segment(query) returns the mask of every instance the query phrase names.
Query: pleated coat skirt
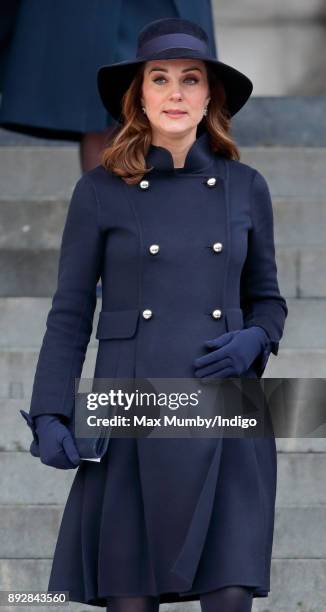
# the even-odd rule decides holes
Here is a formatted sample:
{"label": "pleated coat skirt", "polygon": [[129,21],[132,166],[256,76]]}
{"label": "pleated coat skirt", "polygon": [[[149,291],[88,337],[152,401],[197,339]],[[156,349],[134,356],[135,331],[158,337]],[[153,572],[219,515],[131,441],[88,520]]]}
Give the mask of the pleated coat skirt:
{"label": "pleated coat skirt", "polygon": [[[204,131],[191,147],[183,169],[175,170],[170,152],[152,144],[146,162],[153,169],[146,177],[147,183],[128,185],[99,166],[81,177],[72,196],[62,240],[57,287],[36,369],[30,414],[59,413],[71,419],[74,402],[74,378],[80,376],[91,331],[96,301],[96,283],[102,277],[102,304],[96,332],[99,341],[94,378],[194,378],[194,360],[207,352],[204,342],[229,331],[260,324],[270,336],[270,347],[259,355],[244,376],[261,378],[270,353],[277,354],[287,312],[286,302],[279,292],[273,240],[272,205],[266,181],[258,171],[240,162],[227,160],[211,151],[208,134]],[[63,513],[48,589],[69,591],[71,600],[105,607],[108,596],[158,595],[162,603],[200,599],[198,594],[229,585],[252,586],[255,597],[265,597],[269,592],[277,473],[275,438],[113,438],[109,442],[108,451],[100,463],[84,462],[79,466]],[[152,317],[143,316],[149,308]]]}
{"label": "pleated coat skirt", "polygon": [[[274,439],[169,439],[143,440],[140,455],[137,439],[112,438],[109,443],[109,450],[100,464],[84,463],[78,469],[65,509],[57,543],[48,590],[69,590],[71,600],[102,606],[106,606],[106,598],[111,595],[121,596],[160,595],[160,603],[199,600],[199,594],[230,585],[245,585],[253,588],[253,597],[266,597],[270,588],[270,563],[272,550],[276,480],[276,452]],[[188,466],[190,455],[192,464],[197,459],[200,469],[196,470]],[[149,473],[142,474],[141,463],[151,465]],[[182,487],[180,491],[181,471]]]}

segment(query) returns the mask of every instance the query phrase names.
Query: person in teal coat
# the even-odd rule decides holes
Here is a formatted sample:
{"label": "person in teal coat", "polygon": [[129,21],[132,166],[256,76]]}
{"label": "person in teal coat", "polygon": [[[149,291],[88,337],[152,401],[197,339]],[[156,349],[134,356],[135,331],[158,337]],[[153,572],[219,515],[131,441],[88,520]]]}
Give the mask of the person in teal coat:
{"label": "person in teal coat", "polygon": [[121,124],[103,155],[103,163],[83,175],[74,189],[62,238],[58,280],[37,365],[29,415],[24,415],[31,427],[42,463],[64,469],[78,467],[63,515],[51,570],[49,590],[69,591],[71,600],[104,607],[110,612],[157,611],[160,603],[200,600],[203,612],[249,612],[254,597],[265,597],[269,594],[276,489],[277,457],[274,437],[153,438],[146,437],[112,437],[101,463],[81,461],[71,427],[74,414],[74,379],[80,377],[92,329],[98,278],[102,279],[103,295],[96,335],[99,340],[94,379],[191,379],[202,383],[221,378],[262,378],[270,353],[277,355],[287,313],[287,303],[279,291],[274,243],[272,202],[266,180],[258,170],[241,162],[230,132],[231,118],[244,106],[253,89],[247,76],[214,58],[208,46],[208,36],[199,25],[179,18],[156,20],[140,31],[136,58],[101,67],[98,73],[99,94],[105,107]]}

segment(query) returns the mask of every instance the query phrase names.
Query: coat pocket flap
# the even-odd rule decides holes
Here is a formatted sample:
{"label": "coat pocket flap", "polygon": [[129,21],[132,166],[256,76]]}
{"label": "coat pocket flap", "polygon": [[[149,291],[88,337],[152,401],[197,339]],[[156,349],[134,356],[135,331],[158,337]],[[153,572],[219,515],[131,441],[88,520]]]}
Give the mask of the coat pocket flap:
{"label": "coat pocket flap", "polygon": [[226,311],[226,320],[227,330],[229,331],[233,331],[241,329],[243,329],[244,325],[244,319],[243,312],[241,308],[227,308]]}
{"label": "coat pocket flap", "polygon": [[97,327],[96,336],[97,339],[124,338],[132,337],[135,333],[139,316],[139,309],[133,309],[131,310],[107,311],[101,311],[99,314],[99,319]]}

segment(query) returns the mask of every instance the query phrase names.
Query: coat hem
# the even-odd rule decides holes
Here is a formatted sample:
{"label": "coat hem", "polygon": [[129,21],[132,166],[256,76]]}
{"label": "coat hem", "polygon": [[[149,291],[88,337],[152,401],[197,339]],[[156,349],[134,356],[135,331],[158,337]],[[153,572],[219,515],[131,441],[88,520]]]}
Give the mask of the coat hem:
{"label": "coat hem", "polygon": [[224,582],[213,586],[204,590],[198,591],[181,592],[175,591],[160,591],[159,593],[147,592],[118,592],[103,594],[95,598],[87,598],[80,593],[72,591],[69,591],[69,601],[81,603],[87,605],[91,605],[101,607],[107,607],[107,599],[111,597],[139,597],[144,596],[155,597],[159,597],[159,604],[184,602],[189,601],[200,601],[200,595],[206,593],[228,586],[245,586],[253,588],[253,598],[269,597],[270,587],[260,587],[249,581],[249,582],[239,580],[237,581]]}
{"label": "coat hem", "polygon": [[67,128],[69,127],[60,126],[56,127],[50,123],[36,124],[29,124],[27,120],[20,122],[13,120],[4,120],[0,120],[0,127],[6,130],[35,138],[50,140],[60,140],[77,142],[81,140],[84,135],[91,132],[103,132],[110,127],[115,127],[116,123],[111,123],[107,122],[106,125],[89,127],[85,126]]}

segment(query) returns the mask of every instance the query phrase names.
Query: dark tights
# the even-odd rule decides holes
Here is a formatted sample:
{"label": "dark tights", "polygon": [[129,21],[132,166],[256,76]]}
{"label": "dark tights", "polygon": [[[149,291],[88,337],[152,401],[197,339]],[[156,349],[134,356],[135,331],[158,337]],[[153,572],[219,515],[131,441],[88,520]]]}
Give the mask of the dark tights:
{"label": "dark tights", "polygon": [[253,598],[252,589],[248,587],[238,586],[228,586],[211,592],[205,593],[200,595],[201,608],[202,612],[251,612],[252,608],[252,600]]}
{"label": "dark tights", "polygon": [[135,597],[112,597],[108,598],[107,603],[109,604],[107,607],[107,612],[157,612],[159,609],[159,597],[145,596],[137,596]]}
{"label": "dark tights", "polygon": [[[249,587],[235,586],[230,586],[221,588],[217,590],[202,594],[200,596],[201,612],[251,612],[252,608],[252,591]],[[140,597],[112,597],[108,598],[108,603],[107,612],[158,612],[159,608],[159,597],[142,596]]]}

